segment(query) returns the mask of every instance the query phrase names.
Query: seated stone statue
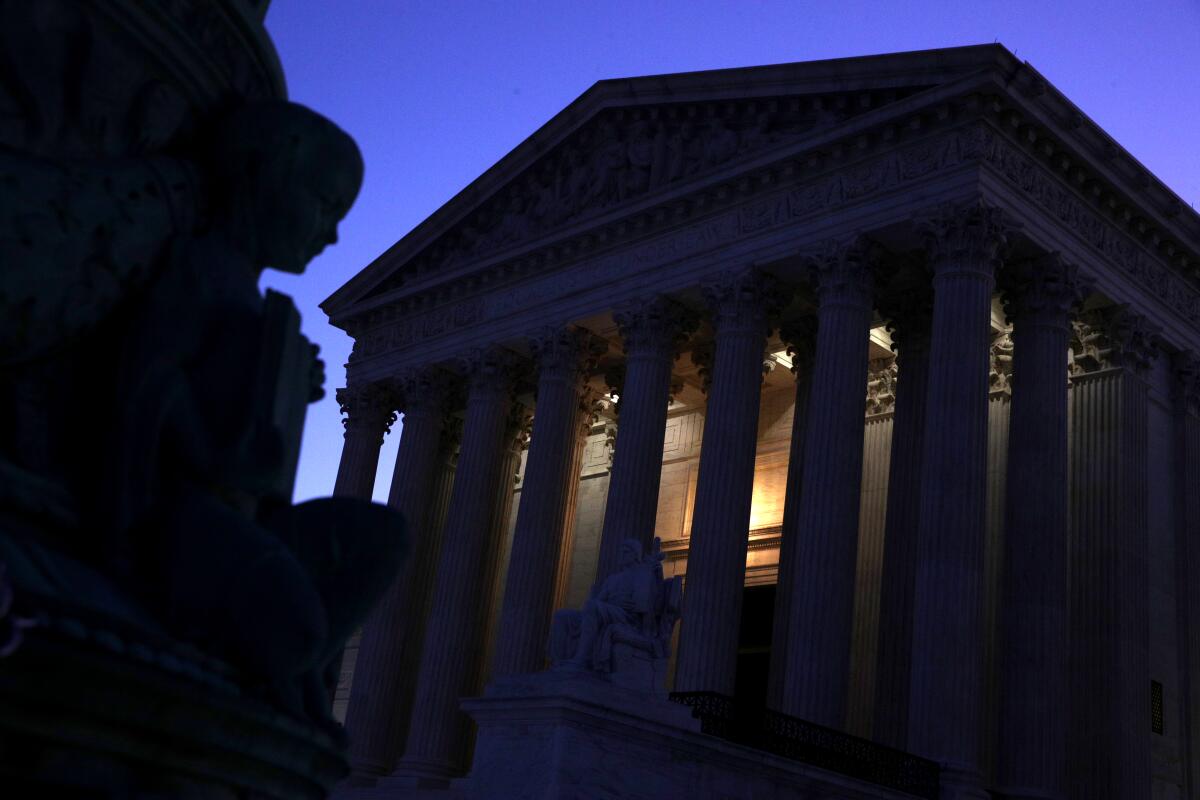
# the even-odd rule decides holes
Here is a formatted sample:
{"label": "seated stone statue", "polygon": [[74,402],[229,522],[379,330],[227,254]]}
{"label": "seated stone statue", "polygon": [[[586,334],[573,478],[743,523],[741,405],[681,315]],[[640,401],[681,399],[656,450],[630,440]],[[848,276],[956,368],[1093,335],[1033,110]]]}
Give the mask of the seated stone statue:
{"label": "seated stone statue", "polygon": [[621,686],[644,691],[662,691],[673,630],[680,614],[681,578],[663,579],[660,539],[654,539],[655,552],[644,558],[640,542],[631,538],[623,542],[620,551],[619,569],[594,587],[582,610],[561,610],[555,613],[551,633],[550,658],[555,669],[590,670]]}

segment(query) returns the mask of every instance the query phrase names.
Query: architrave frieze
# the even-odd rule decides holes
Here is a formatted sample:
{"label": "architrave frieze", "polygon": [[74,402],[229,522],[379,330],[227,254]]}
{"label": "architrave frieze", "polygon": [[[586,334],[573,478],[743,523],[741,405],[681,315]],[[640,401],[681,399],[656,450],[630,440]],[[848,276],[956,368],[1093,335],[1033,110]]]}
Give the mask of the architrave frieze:
{"label": "architrave frieze", "polygon": [[[1035,158],[988,126],[980,126],[978,149],[983,163],[1064,228],[1075,234],[1129,279],[1146,288],[1165,306],[1181,316],[1191,325],[1200,327],[1200,291],[1195,280],[1180,273],[1131,234],[1121,229],[1127,226],[1106,217]],[[1138,225],[1131,218],[1126,224]]]}

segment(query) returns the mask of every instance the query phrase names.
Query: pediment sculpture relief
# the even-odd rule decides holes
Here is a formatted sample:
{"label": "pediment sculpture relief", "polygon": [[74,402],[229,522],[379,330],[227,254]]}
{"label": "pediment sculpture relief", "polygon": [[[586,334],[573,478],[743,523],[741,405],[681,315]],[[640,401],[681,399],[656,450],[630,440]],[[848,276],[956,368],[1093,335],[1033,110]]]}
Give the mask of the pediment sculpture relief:
{"label": "pediment sculpture relief", "polygon": [[[691,104],[608,110],[565,141],[460,222],[457,228],[417,258],[417,271],[451,265],[480,254],[485,254],[560,226],[586,219],[655,190],[796,139],[819,127],[835,125],[869,109],[857,96],[809,96],[737,102]],[[385,282],[375,293],[397,287],[402,279],[398,275]]]}

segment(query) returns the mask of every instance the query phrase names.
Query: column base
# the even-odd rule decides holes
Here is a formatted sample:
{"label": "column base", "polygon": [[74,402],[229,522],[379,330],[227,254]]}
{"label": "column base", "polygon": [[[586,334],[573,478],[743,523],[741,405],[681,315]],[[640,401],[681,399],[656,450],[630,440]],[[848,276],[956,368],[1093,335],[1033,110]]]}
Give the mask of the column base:
{"label": "column base", "polygon": [[993,800],[1064,800],[1066,794],[1060,793],[1051,793],[1039,788],[1013,787],[996,787],[992,793]]}
{"label": "column base", "polygon": [[444,789],[449,787],[451,780],[460,776],[461,771],[456,765],[441,761],[413,759],[403,759],[391,775],[378,781],[376,785],[381,788],[390,787],[416,789]]}
{"label": "column base", "polygon": [[381,778],[388,777],[389,771],[388,766],[369,761],[352,762],[350,775],[341,784],[353,787],[372,786]]}

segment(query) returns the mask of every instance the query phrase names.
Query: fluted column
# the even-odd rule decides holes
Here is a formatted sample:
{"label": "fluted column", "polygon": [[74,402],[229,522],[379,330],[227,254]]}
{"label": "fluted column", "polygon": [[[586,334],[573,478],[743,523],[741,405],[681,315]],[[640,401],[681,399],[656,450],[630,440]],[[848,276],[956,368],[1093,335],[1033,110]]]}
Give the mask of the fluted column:
{"label": "fluted column", "polygon": [[784,320],[779,333],[792,359],[792,371],[795,381],[795,395],[786,482],[777,583],[773,617],[772,638],[767,693],[767,706],[777,710],[782,708],[784,690],[788,661],[788,631],[790,615],[791,587],[796,579],[798,544],[797,522],[803,483],[804,448],[812,383],[812,368],[816,345],[817,321],[815,314],[801,314]]}
{"label": "fluted column", "polygon": [[710,305],[716,336],[691,533],[675,684],[676,691],[715,691],[731,695],[734,691],[738,638],[753,487],[758,422],[769,307],[775,303],[780,292],[773,279],[754,270],[725,275],[703,288]]}
{"label": "fluted column", "polygon": [[388,775],[401,753],[411,705],[413,675],[404,671],[404,655],[412,648],[420,648],[419,633],[423,625],[416,611],[424,607],[429,583],[423,578],[436,567],[436,536],[429,529],[429,509],[440,464],[439,453],[450,385],[447,376],[432,368],[412,371],[397,381],[404,419],[388,505],[403,513],[412,544],[411,555],[379,605],[364,624],[346,718],[353,780]]}
{"label": "fluted column", "polygon": [[921,475],[917,570],[914,599],[912,673],[909,718],[909,750],[942,763],[943,797],[984,797],[979,770],[983,683],[982,678],[984,549],[986,520],[988,393],[991,300],[997,256],[1007,237],[1001,210],[977,202],[941,209],[919,227],[926,240],[934,276],[934,302]]}
{"label": "fluted column", "polygon": [[818,330],[804,451],[803,484],[795,530],[785,530],[782,536],[796,539],[795,576],[786,590],[790,596],[786,673],[782,712],[838,729],[845,725],[854,603],[864,435],[864,408],[872,302],[874,252],[867,243],[838,244],[813,264],[818,300]]}
{"label": "fluted column", "polygon": [[617,567],[620,544],[629,537],[641,540],[645,553],[650,551],[654,534],[672,368],[682,342],[695,326],[694,316],[678,304],[662,296],[627,304],[614,312],[624,343],[626,358],[623,393],[620,397],[620,420],[602,531],[596,582],[602,581]]}
{"label": "fluted column", "polygon": [[1151,757],[1149,728],[1147,468],[1148,448],[1148,387],[1144,377],[1155,357],[1156,338],[1145,319],[1119,306],[1083,314],[1073,342],[1071,469],[1072,473],[1069,619],[1070,720],[1068,730],[1068,796],[1074,800],[1139,800],[1151,797]]}
{"label": "fluted column", "polygon": [[1180,661],[1184,727],[1181,738],[1185,768],[1184,797],[1193,798],[1200,795],[1200,492],[1195,491],[1200,485],[1200,357],[1190,351],[1175,354],[1173,360],[1177,471],[1179,476],[1175,488],[1179,518],[1176,525],[1177,589],[1180,606]]}
{"label": "fluted column", "polygon": [[1007,500],[999,625],[1000,697],[995,784],[1000,795],[1006,798],[1063,798],[1065,793],[1067,710],[1067,545],[1068,523],[1067,392],[1066,365],[1072,312],[1081,300],[1084,287],[1075,266],[1052,254],[1006,266],[1001,276],[1005,312],[1013,329],[1013,382],[1007,469]]}
{"label": "fluted column", "polygon": [[491,515],[492,523],[483,557],[484,569],[482,580],[483,598],[479,608],[480,641],[482,645],[471,657],[471,679],[464,694],[474,696],[482,693],[489,679],[495,650],[502,600],[502,590],[507,562],[505,544],[509,531],[522,455],[529,446],[532,415],[527,407],[518,402],[513,405],[506,428],[500,472]]}
{"label": "fluted column", "polygon": [[538,370],[537,401],[522,494],[513,539],[493,668],[494,675],[539,671],[543,667],[564,538],[573,521],[573,484],[578,482],[582,450],[578,445],[579,420],[589,374],[594,365],[593,336],[582,330],[548,329],[530,342]]}
{"label": "fluted column", "polygon": [[334,496],[370,499],[372,495],[380,450],[385,435],[396,418],[394,397],[388,389],[377,384],[369,384],[361,386],[354,385],[336,390],[336,399],[345,418],[343,422],[345,430],[343,448],[333,491]]}
{"label": "fluted column", "polygon": [[449,512],[445,526],[423,646],[406,749],[395,774],[439,785],[461,769],[468,721],[457,705],[473,678],[474,656],[483,649],[480,609],[485,603],[486,556],[493,522],[494,500],[503,481],[512,479],[502,469],[512,398],[514,363],[509,353],[490,347],[464,360],[469,386],[462,439]]}
{"label": "fluted column", "polygon": [[913,607],[917,561],[921,466],[929,369],[930,328],[932,320],[932,287],[923,260],[908,263],[903,285],[892,285],[880,298],[881,311],[888,324],[896,354],[897,381],[890,456],[882,574],[881,579],[873,737],[877,742],[902,749],[906,748],[912,651]]}

